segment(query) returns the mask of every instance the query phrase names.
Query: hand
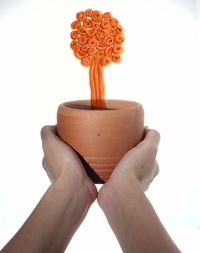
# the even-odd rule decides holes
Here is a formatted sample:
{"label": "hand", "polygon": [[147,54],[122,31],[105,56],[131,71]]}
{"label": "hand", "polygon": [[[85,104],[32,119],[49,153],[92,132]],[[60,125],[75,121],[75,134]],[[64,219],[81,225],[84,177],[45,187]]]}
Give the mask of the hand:
{"label": "hand", "polygon": [[110,178],[100,190],[97,200],[105,215],[124,253],[141,252],[159,252],[166,253],[170,252],[176,253],[180,252],[179,250],[167,232],[156,214],[156,212],[144,193],[148,188],[150,184],[159,171],[158,164],[156,160],[157,148],[159,143],[160,137],[159,133],[155,130],[150,130],[146,128],[144,132],[144,140],[135,147],[125,154],[113,172]]}
{"label": "hand", "polygon": [[106,183],[100,190],[99,199],[102,193],[107,186],[113,186],[116,184],[124,185],[132,187],[132,184],[135,182],[139,184],[143,191],[146,191],[149,187],[154,178],[158,175],[159,171],[159,167],[156,158],[160,137],[159,133],[155,130],[151,130],[147,128],[145,128],[143,141],[139,143],[136,147],[127,152],[117,165],[110,178]]}
{"label": "hand", "polygon": [[57,134],[56,126],[44,126],[41,131],[42,146],[44,152],[44,156],[42,164],[48,175],[52,183],[56,181],[63,173],[67,173],[67,175],[80,180],[81,182],[83,181],[89,188],[94,196],[96,196],[97,192],[96,188],[93,182],[89,179],[78,156],[74,150],[68,145],[61,140]]}
{"label": "hand", "polygon": [[157,151],[160,139],[160,134],[155,130],[149,129],[146,127],[144,131],[144,139],[135,147],[126,153],[120,161],[114,170],[109,180],[103,185],[98,194],[98,201],[99,205],[103,208],[104,204],[104,196],[108,196],[108,194],[115,192],[117,194],[118,191],[123,191],[127,192],[128,191],[132,192],[133,186],[135,184],[139,185],[140,188],[145,192],[149,187],[154,178],[158,175],[159,171],[159,167],[156,159]]}

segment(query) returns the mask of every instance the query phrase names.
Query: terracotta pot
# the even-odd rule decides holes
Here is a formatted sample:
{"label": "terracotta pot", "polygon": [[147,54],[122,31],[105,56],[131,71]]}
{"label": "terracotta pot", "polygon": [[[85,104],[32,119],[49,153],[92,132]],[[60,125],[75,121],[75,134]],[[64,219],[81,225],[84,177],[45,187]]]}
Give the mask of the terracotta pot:
{"label": "terracotta pot", "polygon": [[99,177],[99,179],[94,179],[98,182],[104,182],[108,180],[113,170],[119,161],[124,155],[125,153],[139,143],[143,139],[144,125],[144,113],[142,105],[136,102],[121,100],[106,100],[107,109],[91,108],[91,100],[81,100],[79,101],[73,101],[64,103],[59,106],[57,116],[57,131],[59,136],[74,149],[78,152],[83,159],[82,160],[92,168]]}

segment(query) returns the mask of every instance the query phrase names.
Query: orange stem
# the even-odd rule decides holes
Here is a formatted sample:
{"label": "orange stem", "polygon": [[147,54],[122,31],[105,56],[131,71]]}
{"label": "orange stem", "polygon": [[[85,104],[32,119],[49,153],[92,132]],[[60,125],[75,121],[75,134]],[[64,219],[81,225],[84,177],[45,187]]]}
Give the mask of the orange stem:
{"label": "orange stem", "polygon": [[94,59],[92,59],[92,60],[89,71],[90,85],[91,95],[91,99],[92,101],[96,99],[96,92],[94,82]]}
{"label": "orange stem", "polygon": [[100,107],[102,108],[106,108],[105,97],[105,89],[104,80],[103,71],[103,67],[100,63],[99,61],[98,68],[99,82],[99,86],[100,102]]}
{"label": "orange stem", "polygon": [[94,70],[94,74],[93,72],[94,76],[94,83],[95,87],[96,95],[95,99],[98,100],[100,99],[99,86],[99,76],[98,71],[99,57],[97,56],[95,57],[94,58],[94,67],[95,65]]}
{"label": "orange stem", "polygon": [[92,60],[89,72],[90,81],[91,95],[91,104],[92,108],[104,108],[106,107],[105,98],[105,88],[103,76],[103,67],[100,62],[100,56],[97,56],[92,59]]}

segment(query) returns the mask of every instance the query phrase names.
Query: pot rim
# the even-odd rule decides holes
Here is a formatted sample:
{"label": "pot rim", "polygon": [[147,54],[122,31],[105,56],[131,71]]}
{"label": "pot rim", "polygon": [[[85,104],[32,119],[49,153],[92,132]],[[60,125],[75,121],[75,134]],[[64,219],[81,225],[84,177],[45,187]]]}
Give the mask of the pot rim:
{"label": "pot rim", "polygon": [[111,112],[113,113],[121,111],[133,109],[137,109],[140,107],[142,107],[142,104],[138,102],[134,101],[118,99],[106,99],[105,102],[107,102],[108,106],[108,108],[110,107],[110,109],[102,109],[101,110],[95,109],[90,110],[92,109],[76,108],[70,107],[67,105],[73,105],[73,104],[81,106],[80,105],[92,106],[91,105],[91,100],[87,99],[89,100],[78,100],[68,101],[61,104],[60,104],[59,108],[65,111],[65,110],[69,110],[75,112],[81,111],[81,112],[100,113],[107,113]]}

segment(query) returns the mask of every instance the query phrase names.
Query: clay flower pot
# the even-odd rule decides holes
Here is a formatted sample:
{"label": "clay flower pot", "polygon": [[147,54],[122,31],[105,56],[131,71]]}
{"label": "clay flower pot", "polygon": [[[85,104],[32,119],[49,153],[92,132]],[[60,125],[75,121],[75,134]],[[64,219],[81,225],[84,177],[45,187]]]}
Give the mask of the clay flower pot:
{"label": "clay flower pot", "polygon": [[[74,101],[63,103],[58,107],[57,118],[57,131],[59,136],[76,151],[77,151],[85,165],[88,164],[90,168],[95,171],[92,177],[96,182],[104,182],[108,180],[113,170],[119,161],[124,155],[125,153],[139,143],[143,139],[144,123],[144,113],[142,105],[136,102],[121,100],[106,100],[106,109],[99,108],[91,108],[91,100],[80,100],[78,101]],[[98,177],[94,178],[94,174]]]}

